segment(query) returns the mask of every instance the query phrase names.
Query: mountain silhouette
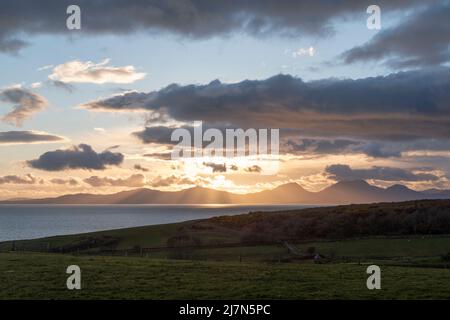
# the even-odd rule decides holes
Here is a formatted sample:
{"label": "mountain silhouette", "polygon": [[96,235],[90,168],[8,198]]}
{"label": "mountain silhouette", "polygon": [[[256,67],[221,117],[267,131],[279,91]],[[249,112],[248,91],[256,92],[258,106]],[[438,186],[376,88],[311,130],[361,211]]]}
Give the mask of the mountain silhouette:
{"label": "mountain silhouette", "polygon": [[425,199],[450,199],[450,190],[429,189],[421,192],[412,190],[403,185],[397,184],[387,188],[382,188],[371,185],[362,179],[352,181],[341,181],[318,192],[311,192],[306,190],[297,183],[290,183],[282,185],[270,190],[247,194],[238,194],[201,187],[195,187],[179,191],[161,191],[143,188],[105,195],[91,194],[86,193],[65,195],[53,198],[35,199],[13,199],[0,202],[0,204],[295,204],[343,204],[358,203],[391,202]]}

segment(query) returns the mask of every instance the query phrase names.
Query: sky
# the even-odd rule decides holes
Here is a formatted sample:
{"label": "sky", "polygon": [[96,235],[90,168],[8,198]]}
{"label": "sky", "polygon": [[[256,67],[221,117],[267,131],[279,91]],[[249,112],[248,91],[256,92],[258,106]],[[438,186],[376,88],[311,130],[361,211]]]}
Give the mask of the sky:
{"label": "sky", "polygon": [[[450,125],[450,1],[376,1],[380,11],[380,29],[369,28],[367,20],[373,15],[366,9],[374,3],[362,1],[216,1],[192,0],[164,1],[79,1],[81,29],[69,30],[65,21],[72,15],[65,12],[72,1],[5,0],[0,6],[0,199],[55,196],[68,193],[109,193],[141,187],[170,191],[199,186],[240,193],[270,189],[284,183],[295,182],[314,192],[342,180],[363,179],[381,188],[400,183],[417,190],[450,188]],[[169,158],[174,145],[169,136],[178,127],[192,130],[195,121],[201,121],[204,128],[280,129],[280,145],[276,172],[268,174],[267,161],[254,161],[244,158],[207,158],[176,160]]]}

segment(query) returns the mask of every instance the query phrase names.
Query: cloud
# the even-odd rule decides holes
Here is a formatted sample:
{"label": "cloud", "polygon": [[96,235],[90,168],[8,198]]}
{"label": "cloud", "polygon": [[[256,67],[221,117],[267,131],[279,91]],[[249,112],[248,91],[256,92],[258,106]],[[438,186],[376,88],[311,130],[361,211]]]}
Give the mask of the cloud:
{"label": "cloud", "polygon": [[263,170],[262,169],[261,167],[257,165],[253,165],[253,166],[248,167],[243,170],[249,173],[259,173]]}
{"label": "cloud", "polygon": [[105,150],[112,150],[120,148],[120,145],[113,145],[109,147]]}
{"label": "cloud", "polygon": [[53,86],[57,88],[59,88],[64,90],[70,93],[73,93],[75,89],[76,88],[72,85],[68,83],[63,82],[58,80],[49,80],[46,82]]}
{"label": "cloud", "polygon": [[53,72],[49,77],[50,80],[63,82],[64,83],[92,83],[96,84],[115,83],[125,84],[134,82],[142,79],[147,75],[144,73],[137,73],[134,67],[130,65],[121,67],[108,66],[110,59],[106,59],[98,63],[96,63],[89,61],[84,62],[77,60],[69,61],[54,67]]}
{"label": "cloud", "polygon": [[107,186],[118,187],[141,187],[145,185],[145,176],[141,174],[134,174],[129,177],[125,178],[119,178],[115,179],[115,178],[104,177],[92,176],[83,180],[86,183],[94,187],[103,187]]}
{"label": "cloud", "polygon": [[[148,144],[152,143],[166,145],[174,145],[178,144],[178,141],[172,141],[171,136],[174,130],[179,129],[184,129],[189,131],[191,138],[194,137],[194,126],[188,125],[184,125],[176,127],[164,126],[149,126],[145,127],[142,131],[133,132],[133,135],[144,143]],[[226,128],[222,126],[218,127],[217,126],[213,128],[220,130],[225,137],[225,130]],[[212,127],[207,124],[202,124],[202,128],[203,132]],[[204,147],[210,143],[207,141],[203,141]]]}
{"label": "cloud", "polygon": [[[419,139],[410,142],[400,141],[373,141],[344,139],[322,138],[303,138],[304,132],[298,129],[285,129],[280,131],[280,150],[281,154],[308,155],[353,154],[361,153],[374,158],[382,158],[401,157],[403,151],[426,150],[450,150],[450,141],[446,142],[442,140],[428,139]],[[156,127],[146,127],[144,130],[132,133],[144,143],[152,143],[166,145],[177,144],[169,140],[174,128],[170,127],[158,126]],[[171,152],[165,152],[161,153],[147,153],[144,156],[167,160],[171,160]],[[189,126],[183,126],[182,128],[187,129],[193,137],[193,127]],[[217,126],[222,133],[225,137],[225,127]],[[207,125],[203,125],[203,131],[212,127]],[[203,142],[204,147],[210,142]]]}
{"label": "cloud", "polygon": [[[358,0],[340,1],[322,1],[310,0],[300,1],[276,0],[254,1],[240,1],[218,0],[213,1],[193,0],[167,1],[109,0],[106,6],[104,0],[78,0],[76,4],[82,8],[83,27],[83,35],[127,34],[140,32],[161,33],[169,33],[189,38],[208,38],[216,36],[227,36],[234,32],[258,37],[272,35],[294,37],[309,35],[324,37],[334,33],[334,24],[338,21],[362,15],[364,8]],[[62,34],[65,9],[73,3],[68,0],[40,0],[38,6],[33,5],[32,0],[23,1],[19,11],[15,0],[2,0],[2,29],[0,33],[0,51],[11,53],[17,52],[27,44],[18,37],[43,34]],[[380,0],[376,3],[386,10],[405,10],[423,2],[416,0]]]}
{"label": "cloud", "polygon": [[38,68],[37,71],[42,71],[53,68],[55,66],[53,65],[45,65],[43,66]]}
{"label": "cloud", "polygon": [[47,133],[43,132],[31,131],[9,131],[5,132],[0,132],[0,145],[5,144],[19,144],[40,143],[52,143],[65,141],[65,138]]}
{"label": "cloud", "polygon": [[144,157],[155,158],[155,159],[166,160],[171,160],[172,154],[171,152],[157,152],[153,153],[148,153],[144,154]]}
{"label": "cloud", "polygon": [[353,151],[357,147],[361,146],[364,142],[359,141],[340,139],[329,140],[325,139],[316,139],[300,138],[296,139],[292,138],[287,138],[286,144],[285,148],[287,152],[297,153],[332,154],[336,154],[347,153]]}
{"label": "cloud", "polygon": [[151,143],[160,144],[174,144],[172,145],[179,143],[176,141],[171,141],[171,134],[175,128],[168,127],[162,126],[157,126],[153,127],[147,127],[142,131],[134,132],[133,135],[143,142],[147,144]]}
{"label": "cloud", "polygon": [[398,68],[440,65],[450,61],[450,52],[449,48],[450,44],[450,1],[441,1],[425,7],[421,10],[416,10],[397,25],[389,28],[383,29],[370,40],[364,44],[351,49],[343,53],[341,57],[345,63],[363,62],[370,61],[382,61],[391,67]]}
{"label": "cloud", "polygon": [[364,143],[360,146],[353,149],[356,152],[362,152],[371,157],[376,158],[386,158],[401,157],[404,152],[425,151],[423,152],[432,151],[450,151],[450,140],[424,139],[418,139],[413,141],[385,141],[381,142],[377,141],[367,142]]}
{"label": "cloud", "polygon": [[372,143],[368,143],[364,145],[361,149],[365,154],[374,158],[381,158],[400,157],[401,155],[401,150],[399,149],[394,149],[387,147],[386,147],[379,143],[373,142]]}
{"label": "cloud", "polygon": [[0,184],[35,184],[40,183],[43,181],[39,179],[38,179],[30,174],[25,175],[27,176],[22,177],[15,175],[0,176]]}
{"label": "cloud", "polygon": [[149,170],[149,169],[144,167],[139,164],[135,164],[137,165],[134,165],[134,169],[145,172],[148,172]]}
{"label": "cloud", "polygon": [[435,175],[427,173],[414,173],[408,170],[397,168],[376,166],[368,169],[352,169],[349,165],[335,164],[326,167],[325,171],[329,176],[329,178],[338,181],[361,180],[365,180],[370,179],[386,181],[435,181],[440,179]]}
{"label": "cloud", "polygon": [[[401,157],[403,151],[408,150],[412,150],[420,146],[416,143],[410,144],[402,143],[369,141],[338,139],[311,139],[287,136],[285,143],[282,146],[282,151],[295,154],[320,155],[338,154],[361,153],[374,158],[382,158]],[[426,145],[422,144],[421,145],[423,147]]]}
{"label": "cloud", "polygon": [[[130,92],[104,99],[86,103],[81,106],[89,110],[124,111],[145,110],[165,114],[168,118],[183,122],[204,121],[204,126],[219,127],[225,123],[238,128],[268,128],[295,129],[302,137],[341,138],[360,140],[412,140],[422,138],[450,138],[450,68],[442,68],[395,73],[385,76],[356,79],[327,79],[305,82],[301,79],[286,75],[279,75],[263,80],[246,80],[238,83],[224,84],[217,80],[205,85],[189,85],[183,86],[172,84],[160,90],[147,93]],[[168,142],[170,138],[169,128],[153,127],[135,134],[145,142]]]}
{"label": "cloud", "polygon": [[306,55],[312,57],[315,55],[316,51],[314,47],[310,46],[309,48],[300,48],[292,52],[292,57],[295,58]]}
{"label": "cloud", "polygon": [[51,179],[50,182],[57,185],[65,185],[74,186],[79,185],[79,181],[73,178],[68,179],[54,178],[55,179]]}
{"label": "cloud", "polygon": [[0,31],[0,52],[1,52],[13,55],[17,55],[18,51],[19,51],[28,45],[28,43],[22,40],[16,38],[12,38],[4,33],[5,32],[1,33]]}
{"label": "cloud", "polygon": [[223,164],[218,164],[211,162],[207,162],[209,163],[204,162],[203,165],[207,167],[212,168],[212,172],[214,173],[219,172],[225,172],[227,171],[227,167],[225,163]]}
{"label": "cloud", "polygon": [[14,106],[13,110],[1,118],[3,121],[11,123],[17,126],[21,126],[23,122],[31,117],[35,113],[41,111],[46,108],[48,104],[45,98],[37,94],[30,91],[19,86],[16,86],[0,90],[0,101],[2,101],[9,104],[13,104]]}
{"label": "cloud", "polygon": [[173,176],[163,177],[159,176],[154,179],[150,182],[150,185],[155,188],[164,187],[169,187],[173,185],[178,185],[176,186],[185,185],[192,185],[196,183],[192,180],[188,178],[183,177],[179,177],[172,175]]}
{"label": "cloud", "polygon": [[85,144],[81,144],[77,146],[74,146],[70,149],[64,150],[59,150],[47,152],[43,154],[37,159],[27,161],[28,165],[33,168],[49,171],[59,171],[69,169],[103,170],[108,166],[112,165],[116,166],[121,164],[123,162],[124,158],[123,154],[119,153],[114,153],[109,151],[105,151],[98,153],[93,150],[91,146]]}

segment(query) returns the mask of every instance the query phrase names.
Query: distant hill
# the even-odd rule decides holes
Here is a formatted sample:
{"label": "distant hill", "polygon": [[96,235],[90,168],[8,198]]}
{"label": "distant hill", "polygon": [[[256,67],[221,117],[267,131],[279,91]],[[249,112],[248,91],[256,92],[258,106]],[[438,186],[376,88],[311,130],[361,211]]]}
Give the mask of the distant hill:
{"label": "distant hill", "polygon": [[[368,257],[381,247],[384,252],[383,244],[378,237],[401,237],[410,236],[430,239],[434,235],[440,235],[440,238],[421,248],[416,247],[418,242],[412,242],[402,249],[408,258],[412,254],[420,256],[433,252],[437,254],[447,254],[450,249],[450,200],[425,200],[416,201],[327,206],[270,212],[258,211],[237,215],[215,217],[161,225],[153,225],[80,234],[56,236],[38,239],[0,242],[0,251],[20,250],[31,251],[46,251],[68,253],[72,252],[99,253],[111,250],[130,250],[138,255],[141,248],[166,248],[199,247],[205,246],[218,248],[223,246],[280,244],[280,241],[288,241],[292,243],[322,239],[348,239],[371,237],[377,237],[373,243],[357,248],[364,251],[364,256]],[[393,250],[398,254],[399,242],[393,242]],[[270,259],[270,249],[265,257]],[[242,251],[236,251],[236,258]],[[169,251],[167,257],[173,257]],[[267,252],[266,248],[260,252]],[[172,254],[178,254],[175,250]]]}
{"label": "distant hill", "polygon": [[432,189],[420,192],[412,190],[402,185],[394,185],[388,188],[382,188],[371,185],[362,180],[339,182],[318,192],[309,192],[296,183],[290,183],[279,186],[274,189],[248,194],[237,194],[200,187],[196,187],[179,191],[167,192],[143,188],[106,195],[88,194],[72,194],[53,198],[35,199],[13,199],[0,202],[0,204],[294,204],[341,204],[383,202],[391,202],[428,199],[450,199],[450,190],[442,190]]}

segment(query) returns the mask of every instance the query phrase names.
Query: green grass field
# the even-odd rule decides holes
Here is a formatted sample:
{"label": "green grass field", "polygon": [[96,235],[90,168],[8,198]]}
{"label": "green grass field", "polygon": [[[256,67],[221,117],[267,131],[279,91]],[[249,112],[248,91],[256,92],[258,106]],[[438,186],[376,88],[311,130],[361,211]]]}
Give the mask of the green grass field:
{"label": "green grass field", "polygon": [[327,255],[331,252],[338,256],[343,256],[367,258],[382,257],[413,257],[436,256],[444,254],[450,251],[450,237],[446,236],[436,236],[430,237],[417,236],[405,238],[375,238],[341,241],[333,241],[311,242],[304,244],[298,244],[298,247],[305,250],[309,247],[315,247],[316,250]]}
{"label": "green grass field", "polygon": [[[318,265],[312,263],[296,264],[292,263],[230,262],[188,261],[161,260],[133,257],[95,257],[54,254],[24,253],[0,253],[0,299],[172,299],[450,299],[450,269],[440,269],[382,266],[382,289],[370,291],[366,287],[366,265],[338,263]],[[82,271],[82,289],[73,291],[66,290],[66,267],[72,264],[79,265]]]}
{"label": "green grass field", "polygon": [[[414,237],[407,239],[393,239],[383,238],[340,241],[323,241],[295,244],[303,252],[314,246],[317,252],[328,254],[333,251],[337,254],[335,260],[325,264],[315,264],[310,260],[287,263],[280,262],[276,259],[289,257],[288,250],[280,245],[249,246],[222,248],[201,248],[189,251],[189,260],[180,260],[168,249],[153,252],[142,257],[132,256],[121,257],[19,252],[0,252],[0,299],[218,299],[450,299],[450,270],[440,256],[450,249],[450,237]],[[78,264],[82,270],[82,291],[68,291],[65,286],[67,265]],[[369,264],[381,265],[382,273],[382,290],[372,292],[366,288],[365,282],[367,278],[365,271]],[[136,235],[130,230],[111,231],[116,233]],[[157,244],[161,234],[150,238]],[[136,229],[142,232],[148,227]]]}
{"label": "green grass field", "polygon": [[[249,299],[450,299],[450,237],[448,233],[432,234],[426,230],[441,230],[431,224],[421,235],[400,233],[390,237],[377,233],[368,237],[339,240],[329,237],[320,240],[298,237],[286,244],[283,229],[290,230],[288,222],[295,224],[299,219],[313,230],[319,231],[321,227],[334,228],[334,224],[325,224],[315,214],[323,214],[326,219],[338,218],[353,214],[359,208],[374,215],[393,218],[413,206],[411,213],[414,217],[417,204],[406,203],[403,210],[401,204],[395,204],[393,213],[381,212],[380,205],[339,207],[287,213],[282,215],[264,213],[116,230],[0,243],[0,299]],[[80,266],[82,271],[82,291],[69,291],[66,287],[66,267],[73,264]],[[382,289],[371,291],[366,288],[366,267],[372,264],[380,265]],[[447,209],[436,210],[434,204],[426,202],[428,211],[420,216],[424,222],[428,216],[444,225]],[[247,241],[249,234],[258,237],[276,229],[276,238],[267,238],[263,241]],[[314,264],[311,253],[318,253],[323,257]],[[306,219],[309,215],[315,219],[317,225]],[[403,224],[397,223],[397,227],[403,230]],[[302,224],[297,224],[297,229],[301,231]],[[391,210],[393,205],[385,205],[387,209]],[[425,225],[417,223],[418,229]],[[360,227],[366,224],[357,222]],[[325,215],[320,210],[327,210]],[[286,228],[279,228],[284,223]]]}

